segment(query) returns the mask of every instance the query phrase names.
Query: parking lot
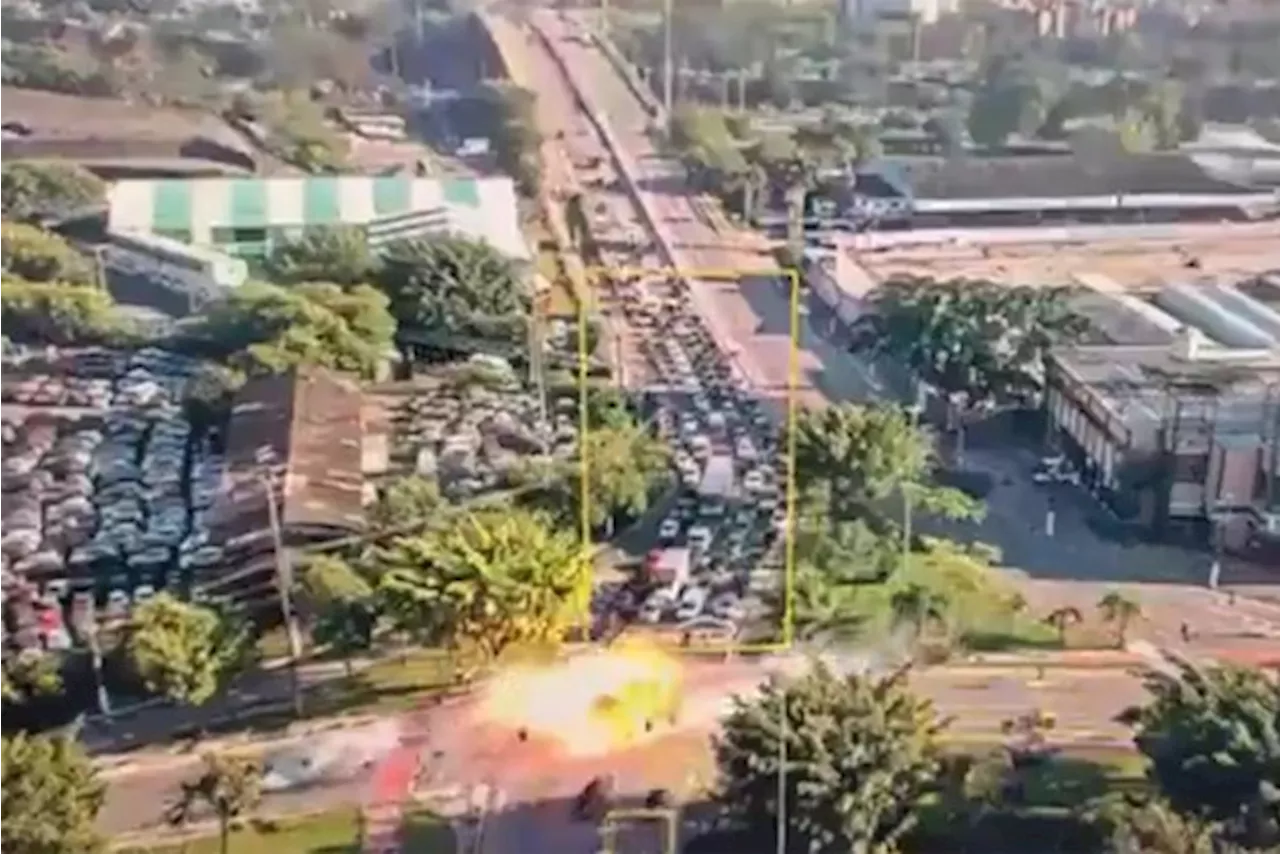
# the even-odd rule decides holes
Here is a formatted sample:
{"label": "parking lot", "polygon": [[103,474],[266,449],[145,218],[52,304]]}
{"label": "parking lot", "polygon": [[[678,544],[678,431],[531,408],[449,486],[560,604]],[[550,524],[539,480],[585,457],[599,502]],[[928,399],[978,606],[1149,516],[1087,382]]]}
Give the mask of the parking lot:
{"label": "parking lot", "polygon": [[575,452],[578,435],[578,417],[576,397],[550,395],[545,411],[537,392],[526,385],[504,363],[470,363],[444,368],[417,384],[410,394],[387,395],[384,402],[392,417],[392,457],[401,469],[437,481],[442,495],[452,501],[464,501],[505,486],[528,459],[548,453],[554,458],[567,459]]}
{"label": "parking lot", "polygon": [[194,436],[181,408],[182,392],[197,366],[194,360],[154,349],[128,353],[95,349],[74,351],[50,351],[6,357],[3,390],[3,567],[9,601],[16,609],[17,641],[24,645],[64,645],[60,604],[84,607],[93,595],[109,616],[126,611],[131,603],[149,598],[160,586],[188,586],[199,573],[222,563],[222,550],[209,542],[208,515],[220,488],[225,464],[217,434]]}

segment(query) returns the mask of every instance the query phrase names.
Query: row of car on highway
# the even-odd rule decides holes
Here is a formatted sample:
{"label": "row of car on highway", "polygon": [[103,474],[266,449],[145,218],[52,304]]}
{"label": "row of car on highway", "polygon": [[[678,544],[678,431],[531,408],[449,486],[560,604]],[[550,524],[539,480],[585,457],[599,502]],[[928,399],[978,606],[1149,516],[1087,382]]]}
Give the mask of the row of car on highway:
{"label": "row of car on highway", "polygon": [[707,616],[737,624],[767,610],[760,596],[769,593],[778,579],[778,571],[762,568],[786,524],[781,475],[773,463],[777,450],[777,431],[758,398],[734,383],[732,367],[688,302],[687,285],[677,278],[655,275],[627,278],[616,283],[628,323],[654,331],[646,339],[646,353],[664,390],[657,422],[659,433],[670,443],[682,489],[658,527],[658,543],[647,559],[649,590],[635,608],[640,621],[652,624],[673,620],[684,624]]}

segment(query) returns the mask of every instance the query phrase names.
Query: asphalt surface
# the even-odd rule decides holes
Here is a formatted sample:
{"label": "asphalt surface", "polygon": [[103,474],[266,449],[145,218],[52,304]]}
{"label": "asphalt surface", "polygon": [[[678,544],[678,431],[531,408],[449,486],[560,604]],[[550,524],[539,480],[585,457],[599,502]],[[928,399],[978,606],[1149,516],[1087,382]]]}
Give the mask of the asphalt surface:
{"label": "asphalt surface", "polygon": [[[501,805],[485,823],[478,854],[596,854],[600,841],[592,826],[567,821],[566,801],[597,773],[614,773],[625,790],[688,787],[690,757],[705,755],[706,727],[680,732],[600,761],[569,761],[549,745],[520,744],[513,733],[488,730],[463,708],[450,706],[412,713],[397,720],[405,732],[429,733],[427,747],[410,738],[373,772],[359,772],[269,797],[266,810],[356,802],[374,803],[391,797],[413,759],[423,756],[432,784],[490,787]],[[1114,582],[1138,579],[1154,613],[1150,632],[1156,641],[1178,641],[1178,624],[1192,618],[1206,635],[1239,633],[1243,625],[1264,634],[1280,622],[1274,610],[1178,584],[1197,579],[1207,566],[1203,557],[1158,549],[1115,547],[1091,535],[1083,506],[1067,500],[1058,501],[1056,535],[1042,531],[1046,496],[1028,483],[1023,461],[975,451],[970,461],[1002,474],[983,527],[967,534],[1002,544],[1009,562],[1054,585],[1067,578]],[[569,40],[567,28],[553,12],[532,15],[566,63],[589,107],[602,114],[634,175],[643,183],[642,200],[673,238],[679,267],[692,269],[757,270],[773,266],[761,240],[747,233],[734,233],[724,217],[687,194],[646,134],[647,114],[599,49]],[[733,349],[747,381],[766,394],[782,399],[788,394],[793,336],[798,341],[798,400],[805,405],[877,396],[882,387],[873,373],[830,338],[818,313],[802,319],[797,336],[792,335],[789,297],[777,281],[761,275],[741,279],[701,278],[695,283],[695,303],[718,337]],[[919,677],[918,688],[935,699],[959,736],[995,735],[1002,719],[1038,706],[1058,712],[1062,731],[1088,743],[1108,743],[1125,735],[1109,718],[1142,696],[1140,685],[1121,670],[1084,670],[1050,675],[1040,684],[1027,667],[1014,673],[932,669]],[[537,42],[527,41],[522,71],[539,95],[539,118],[550,132],[565,130],[550,156],[552,183],[572,181],[567,163],[603,154],[603,144],[578,116],[572,92],[553,59]],[[119,831],[150,822],[198,766],[195,759],[188,766],[133,776],[111,787],[103,827]],[[717,684],[755,682],[760,676],[759,667],[746,663],[702,671],[689,682],[714,695]],[[626,854],[655,850],[651,831],[624,832],[617,850]],[[1072,584],[1066,590],[1096,602],[1099,586]],[[610,216],[625,218],[628,203],[620,197],[609,199]],[[1044,595],[1049,603],[1064,592],[1046,585]]]}

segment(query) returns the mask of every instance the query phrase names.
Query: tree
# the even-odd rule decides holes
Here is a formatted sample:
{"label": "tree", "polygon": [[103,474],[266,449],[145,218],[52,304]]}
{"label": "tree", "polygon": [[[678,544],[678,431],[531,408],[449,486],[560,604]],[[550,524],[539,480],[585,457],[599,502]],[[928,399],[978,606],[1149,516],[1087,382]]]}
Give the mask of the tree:
{"label": "tree", "polygon": [[369,247],[368,240],[362,229],[351,227],[326,227],[309,229],[302,238],[285,242],[275,247],[266,262],[271,279],[280,283],[331,282],[339,285],[350,286],[370,282],[378,266],[378,260]]}
{"label": "tree", "polygon": [[312,639],[317,645],[327,647],[342,658],[349,678],[352,674],[352,656],[371,648],[378,617],[373,586],[348,563],[336,557],[321,554],[311,560],[302,576],[303,594],[313,617],[311,624]]}
{"label": "tree", "polygon": [[35,698],[55,696],[63,692],[63,684],[60,658],[37,650],[21,650],[5,656],[3,663],[3,702],[8,703],[22,703]]}
{"label": "tree", "polygon": [[[796,680],[771,679],[754,699],[736,698],[713,744],[719,775],[718,801],[746,828],[771,837],[778,826],[780,782],[786,802],[788,852],[847,851],[862,854],[889,854],[915,824],[920,803],[933,786],[940,766],[937,738],[943,726],[929,702],[917,698],[906,689],[905,670],[886,677],[856,674],[841,677],[820,663]],[[781,743],[785,743],[785,779],[780,781]],[[778,726],[785,714],[785,734]]]}
{"label": "tree", "polygon": [[244,662],[248,644],[248,635],[243,625],[203,606],[179,601],[167,593],[161,593],[134,609],[126,643],[126,650],[130,663],[149,690],[172,701],[192,706],[202,705],[214,696],[227,678],[235,673]]}
{"label": "tree", "polygon": [[169,823],[175,826],[184,826],[202,805],[216,815],[219,827],[220,851],[225,854],[229,851],[231,824],[234,819],[256,808],[261,799],[262,770],[257,760],[209,753],[202,757],[205,769],[196,781],[182,783],[178,800],[170,807],[167,816]]}
{"label": "tree", "polygon": [[960,517],[976,515],[979,507],[958,490],[927,485],[933,452],[926,437],[899,406],[843,403],[825,408],[801,411],[796,421],[796,486],[807,498],[830,510],[830,520],[878,517],[876,504],[909,487],[912,502],[922,508]]}
{"label": "tree", "polygon": [[1114,626],[1116,634],[1116,644],[1118,648],[1123,648],[1126,644],[1128,629],[1132,621],[1142,616],[1142,610],[1140,604],[1117,591],[1109,591],[1098,602],[1096,606],[1104,622]]}
{"label": "tree", "polygon": [[186,334],[193,346],[249,376],[282,372],[299,365],[314,365],[373,377],[392,351],[396,327],[385,296],[369,285],[344,289],[334,284],[310,282],[286,288],[259,283],[247,283],[210,306]]}
{"label": "tree", "polygon": [[1152,799],[1135,802],[1126,798],[1102,804],[1097,815],[1108,834],[1110,854],[1224,854],[1224,847],[1219,841],[1212,825],[1179,813],[1162,800]]}
{"label": "tree", "polygon": [[981,146],[994,147],[1003,145],[1009,137],[1017,134],[1028,135],[1036,132],[1045,124],[1049,105],[1055,100],[1049,92],[1051,81],[1039,70],[1005,56],[997,55],[990,60],[982,72],[982,81],[974,95],[968,118],[968,130],[974,141]]}
{"label": "tree", "polygon": [[46,218],[58,219],[87,208],[105,204],[106,185],[97,177],[78,165],[58,162],[19,161],[6,163],[0,171],[0,205],[6,217],[24,221]]}
{"label": "tree", "polygon": [[81,284],[91,283],[93,279],[92,271],[86,259],[61,236],[38,227],[21,223],[3,222],[0,226],[3,248],[3,270],[9,275],[32,282],[59,282]]}
{"label": "tree", "polygon": [[1078,608],[1068,606],[1064,606],[1051,611],[1044,619],[1045,623],[1053,628],[1058,633],[1059,645],[1066,646],[1066,633],[1070,628],[1083,622],[1083,616]]}
{"label": "tree", "polygon": [[407,475],[395,479],[380,488],[378,498],[371,511],[372,520],[377,528],[399,528],[428,521],[439,511],[443,503],[437,483],[431,479],[415,475]]}
{"label": "tree", "polygon": [[[611,523],[617,515],[622,514],[630,518],[637,518],[649,508],[651,500],[670,478],[670,453],[667,445],[637,425],[592,430],[587,435],[580,451],[585,467],[589,523],[596,528]],[[565,502],[576,518],[581,519],[582,466],[575,466],[573,473],[563,479],[562,490],[568,493]]]}
{"label": "tree", "polygon": [[464,517],[446,530],[429,530],[420,536],[399,538],[376,557],[383,571],[378,590],[388,616],[400,627],[427,643],[441,643],[460,653],[473,654],[483,666],[507,650],[520,645],[558,642],[569,627],[582,623],[589,604],[592,569],[573,532],[556,530],[545,516],[529,511],[504,508],[478,512]]}
{"label": "tree", "polygon": [[377,275],[376,285],[390,300],[389,309],[403,333],[419,333],[430,336],[462,336],[522,343],[526,335],[526,320],[531,308],[531,296],[514,262],[486,243],[453,236],[435,236],[394,242],[385,248],[383,268]]}
{"label": "tree", "polygon": [[38,345],[83,345],[101,343],[119,330],[114,302],[109,293],[97,287],[56,282],[34,283],[5,275],[0,293],[1,320],[5,336],[14,342]]}
{"label": "tree", "polygon": [[1042,369],[1044,356],[1050,347],[1079,339],[1088,323],[1070,307],[1066,290],[1053,288],[1009,287],[991,282],[958,279],[940,282],[912,277],[894,277],[880,286],[872,298],[872,310],[854,323],[854,351],[887,356],[906,365],[925,382],[953,397],[962,396],[973,406],[1023,396],[1037,386],[1036,378]]}
{"label": "tree", "polygon": [[1152,701],[1127,715],[1135,727],[1137,748],[1151,761],[1150,775],[1175,810],[1207,820],[1228,823],[1229,828],[1256,846],[1280,845],[1280,683],[1261,670],[1229,666],[1201,668],[1182,663],[1174,676],[1155,673],[1146,680]]}
{"label": "tree", "polygon": [[540,187],[540,153],[541,139],[536,118],[536,93],[508,82],[487,80],[482,86],[482,103],[486,105],[488,114],[487,123],[496,161],[501,170],[515,179],[520,190],[526,196],[536,196]]}
{"label": "tree", "polygon": [[3,781],[3,813],[0,830],[4,850],[18,854],[92,854],[104,848],[104,842],[94,825],[105,796],[105,784],[101,782],[91,761],[81,746],[65,736],[38,736],[20,734],[3,740],[3,761],[0,765]]}
{"label": "tree", "polygon": [[913,642],[918,642],[929,625],[946,625],[950,604],[945,594],[916,583],[910,583],[894,591],[890,594],[890,607],[895,625],[905,625],[911,629]]}

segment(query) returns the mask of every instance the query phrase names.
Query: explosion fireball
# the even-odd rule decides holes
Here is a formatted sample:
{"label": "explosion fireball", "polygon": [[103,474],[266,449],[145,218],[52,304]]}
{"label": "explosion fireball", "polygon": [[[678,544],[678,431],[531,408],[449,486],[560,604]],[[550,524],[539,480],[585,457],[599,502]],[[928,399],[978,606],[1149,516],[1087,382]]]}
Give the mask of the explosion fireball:
{"label": "explosion fireball", "polygon": [[569,755],[588,756],[604,754],[628,747],[660,727],[675,723],[680,709],[683,684],[682,664],[675,658],[650,645],[620,643],[611,649],[594,651],[549,663],[513,665],[503,670],[488,685],[482,703],[484,717],[503,726],[525,730],[532,736],[554,739]]}

